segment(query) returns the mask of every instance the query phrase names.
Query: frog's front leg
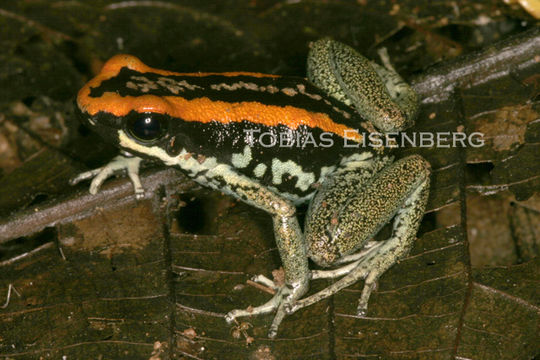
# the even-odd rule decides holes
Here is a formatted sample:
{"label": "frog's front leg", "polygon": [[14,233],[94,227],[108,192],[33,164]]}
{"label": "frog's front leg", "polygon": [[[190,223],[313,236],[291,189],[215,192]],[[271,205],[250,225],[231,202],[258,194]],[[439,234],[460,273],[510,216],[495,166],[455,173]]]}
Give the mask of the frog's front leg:
{"label": "frog's front leg", "polygon": [[[267,313],[278,309],[269,332],[269,337],[275,337],[280,323],[286,314],[285,306],[289,307],[308,291],[309,279],[309,274],[307,251],[306,245],[296,215],[296,207],[289,201],[255,181],[239,174],[226,167],[219,166],[212,170],[210,175],[214,174],[219,178],[226,179],[227,185],[226,191],[249,204],[265,211],[272,216],[275,239],[285,273],[285,286],[275,286],[276,296],[264,305],[246,310],[233,310],[226,315],[226,319],[229,323],[238,317]],[[262,282],[270,282],[265,277]]]}
{"label": "frog's front leg", "polygon": [[[385,167],[380,173],[376,174],[365,184],[358,182],[355,194],[347,199],[335,199],[344,191],[340,188],[343,180],[355,176],[355,172],[338,174],[336,179],[330,179],[331,184],[316,195],[309,210],[306,226],[306,240],[310,257],[321,266],[330,266],[335,263],[343,256],[348,256],[358,250],[362,251],[361,256],[349,265],[337,270],[324,272],[314,272],[313,277],[319,278],[346,275],[322,291],[298,301],[286,309],[289,314],[317,302],[336,293],[362,279],[366,279],[358,306],[358,315],[365,315],[370,295],[379,277],[388,269],[408,253],[414,241],[428,199],[430,166],[422,157],[416,155],[405,158]],[[372,237],[395,215],[393,232],[390,238],[371,246],[364,252],[363,245]]]}
{"label": "frog's front leg", "polygon": [[125,151],[123,155],[119,155],[114,158],[108,163],[102,167],[90,170],[79,174],[70,180],[70,185],[74,185],[85,180],[92,179],[89,191],[92,194],[96,194],[105,180],[118,171],[125,170],[127,173],[133,185],[136,196],[139,199],[144,196],[144,189],[142,186],[139,176],[139,170],[142,159],[131,155]]}

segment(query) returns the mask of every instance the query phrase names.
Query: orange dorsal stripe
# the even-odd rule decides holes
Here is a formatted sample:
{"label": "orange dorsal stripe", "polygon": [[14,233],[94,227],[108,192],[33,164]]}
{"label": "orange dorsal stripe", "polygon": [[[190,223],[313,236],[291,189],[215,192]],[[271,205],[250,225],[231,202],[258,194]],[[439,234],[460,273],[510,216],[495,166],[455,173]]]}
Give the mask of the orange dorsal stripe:
{"label": "orange dorsal stripe", "polygon": [[160,97],[152,95],[132,96],[123,97],[109,91],[98,98],[94,98],[87,104],[79,104],[84,111],[91,115],[104,111],[119,117],[125,116],[131,111],[161,113],[187,121],[194,121],[205,123],[216,121],[225,124],[247,120],[253,123],[273,127],[281,124],[295,130],[301,125],[306,125],[313,128],[318,128],[326,132],[330,132],[342,137],[361,142],[361,135],[353,134],[354,130],[344,125],[334,122],[327,114],[308,111],[304,109],[291,106],[266,105],[258,102],[236,102],[214,101],[205,97],[188,100],[182,97],[170,96]]}

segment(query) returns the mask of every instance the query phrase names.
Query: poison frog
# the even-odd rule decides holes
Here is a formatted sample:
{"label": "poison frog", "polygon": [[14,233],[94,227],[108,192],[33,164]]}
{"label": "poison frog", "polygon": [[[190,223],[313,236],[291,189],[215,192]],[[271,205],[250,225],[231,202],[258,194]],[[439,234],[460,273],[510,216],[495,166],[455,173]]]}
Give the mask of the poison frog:
{"label": "poison frog", "polygon": [[[285,284],[279,284],[262,275],[255,276],[253,280],[275,289],[275,294],[266,304],[231,311],[224,317],[229,323],[240,317],[275,312],[268,336],[274,338],[284,317],[330,296],[363,279],[364,285],[358,302],[357,315],[366,316],[369,298],[380,276],[408,253],[413,243],[426,206],[429,190],[430,164],[420,156],[414,155],[395,161],[388,146],[372,146],[367,142],[373,134],[402,131],[414,123],[418,106],[417,96],[392,67],[386,56],[382,56],[383,66],[370,61],[345,44],[326,38],[311,44],[307,62],[308,79],[247,72],[210,73],[180,73],[151,68],[131,55],[117,55],[104,64],[102,71],[79,91],[76,103],[83,122],[124,152],[103,167],[80,174],[71,183],[92,178],[90,193],[96,193],[106,178],[116,171],[126,169],[138,196],[144,193],[138,174],[141,158],[150,158],[176,168],[198,183],[232,196],[269,214],[272,218],[275,239],[284,270]],[[340,278],[324,289],[306,297],[310,281],[323,278]],[[373,241],[374,234],[393,219],[393,231],[385,241]],[[303,232],[297,217],[297,205],[309,203]],[[310,270],[308,258],[319,266],[330,270]]]}

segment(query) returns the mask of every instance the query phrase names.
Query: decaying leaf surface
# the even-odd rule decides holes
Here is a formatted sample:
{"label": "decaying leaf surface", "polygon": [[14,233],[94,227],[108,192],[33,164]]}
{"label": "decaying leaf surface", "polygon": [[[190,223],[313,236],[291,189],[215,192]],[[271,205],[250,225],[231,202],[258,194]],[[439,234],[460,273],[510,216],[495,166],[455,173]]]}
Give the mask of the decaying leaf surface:
{"label": "decaying leaf surface", "polygon": [[459,355],[465,358],[505,358],[509,352],[516,358],[526,358],[537,352],[538,342],[538,311],[539,307],[538,290],[539,286],[538,275],[540,263],[537,258],[524,264],[506,267],[474,269],[471,295],[468,310],[465,315],[462,330],[462,336],[463,340],[459,348]]}
{"label": "decaying leaf surface", "polygon": [[53,358],[87,358],[88,354],[100,354],[114,358],[129,358],[151,353],[154,339],[168,340],[168,316],[171,310],[164,267],[160,222],[152,213],[147,204],[141,204],[135,207],[131,206],[100,212],[96,216],[58,227],[58,241],[60,248],[52,247],[38,253],[26,262],[2,266],[3,279],[9,279],[22,295],[21,299],[12,298],[9,305],[1,314],[1,330],[3,341],[3,356],[7,356],[7,347],[11,348],[12,356],[35,358],[48,354]]}
{"label": "decaying leaf surface", "polygon": [[[415,245],[413,252],[396,267],[392,268],[381,282],[367,318],[361,319],[354,315],[355,303],[361,292],[361,286],[353,286],[335,298],[336,320],[336,349],[342,358],[353,357],[359,358],[379,354],[391,358],[407,357],[416,358],[423,357],[427,358],[448,357],[452,350],[459,326],[460,313],[467,286],[466,254],[462,235],[459,226],[427,232]],[[367,345],[358,347],[359,341]],[[426,337],[426,332],[432,336]]]}
{"label": "decaying leaf surface", "polygon": [[[540,353],[538,333],[540,310],[538,293],[539,155],[538,84],[540,36],[536,28],[474,54],[494,41],[495,24],[519,34],[529,15],[518,7],[509,7],[499,0],[473,5],[469,2],[404,1],[399,3],[343,2],[223,2],[219,9],[209,2],[188,6],[164,2],[61,2],[52,7],[39,1],[22,9],[12,4],[0,9],[0,41],[5,44],[0,79],[2,102],[0,117],[0,149],[7,149],[0,186],[0,296],[13,289],[0,312],[0,358],[135,359],[528,359]],[[88,196],[84,185],[74,190],[66,187],[67,179],[83,167],[101,166],[112,150],[69,121],[68,99],[102,62],[118,51],[135,54],[154,66],[187,71],[248,70],[303,76],[308,41],[328,35],[347,42],[374,59],[378,47],[387,46],[396,66],[414,85],[423,100],[417,123],[409,132],[483,132],[486,145],[409,148],[399,151],[399,157],[418,152],[431,163],[433,172],[428,210],[412,252],[382,276],[364,319],[355,315],[362,282],[285,319],[276,340],[266,338],[272,315],[241,319],[229,326],[223,316],[232,309],[258,305],[272,297],[266,290],[247,281],[253,274],[271,275],[280,265],[269,216],[217,193],[202,189],[172,172],[145,172],[146,199],[135,202],[128,180],[110,180],[97,196]],[[324,288],[329,282],[314,280],[310,293]],[[464,55],[424,70],[429,64],[460,54]],[[67,53],[76,43],[77,55]],[[22,22],[24,30],[14,31]]]}

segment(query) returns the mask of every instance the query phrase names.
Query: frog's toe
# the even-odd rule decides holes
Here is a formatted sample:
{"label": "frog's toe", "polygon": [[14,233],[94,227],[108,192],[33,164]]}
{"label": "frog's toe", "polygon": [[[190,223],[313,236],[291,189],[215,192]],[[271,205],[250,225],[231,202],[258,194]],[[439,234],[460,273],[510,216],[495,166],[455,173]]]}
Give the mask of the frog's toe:
{"label": "frog's toe", "polygon": [[255,282],[273,289],[277,291],[279,288],[279,286],[272,280],[261,274],[260,275],[256,275],[251,278],[251,280]]}
{"label": "frog's toe", "polygon": [[365,307],[358,306],[357,311],[356,313],[358,317],[366,317],[367,313],[367,306]]}
{"label": "frog's toe", "polygon": [[277,291],[275,295],[269,301],[262,305],[255,307],[249,307],[246,309],[239,309],[233,310],[226,314],[225,318],[227,322],[231,322],[239,317],[250,316],[268,313],[275,311],[281,304],[283,300],[283,291]]}
{"label": "frog's toe", "polygon": [[235,321],[237,317],[239,317],[244,316],[240,313],[244,310],[235,310],[231,311],[225,315],[225,319],[228,324],[230,324]]}
{"label": "frog's toe", "polygon": [[105,181],[106,179],[112,175],[113,171],[113,170],[107,167],[102,167],[104,168],[99,169],[95,169],[100,171],[96,175],[92,180],[90,186],[89,192],[93,195],[95,195],[99,190],[101,186]]}
{"label": "frog's toe", "polygon": [[283,305],[285,313],[288,315],[292,314],[301,308],[300,307],[296,302],[292,303],[284,303]]}
{"label": "frog's toe", "polygon": [[357,315],[361,317],[365,317],[367,315],[368,303],[372,292],[376,289],[377,285],[377,280],[380,274],[376,272],[372,272],[366,277],[365,281],[361,296],[358,303],[357,310]]}
{"label": "frog's toe", "polygon": [[272,339],[276,337],[278,332],[279,327],[284,318],[287,314],[285,310],[284,311],[284,306],[279,306],[275,316],[268,332],[268,337]]}
{"label": "frog's toe", "polygon": [[134,189],[135,195],[137,199],[141,199],[144,198],[145,192],[145,191],[142,185],[139,177],[137,173],[132,172],[128,170],[128,175],[132,183]]}
{"label": "frog's toe", "polygon": [[101,168],[96,168],[98,169],[95,169],[83,172],[74,177],[69,180],[69,184],[73,186],[81,182],[82,181],[94,178],[101,170]]}
{"label": "frog's toe", "polygon": [[138,174],[140,165],[142,159],[137,157],[127,157],[120,155],[111,160],[109,163],[102,167],[81,173],[69,181],[72,186],[84,180],[92,179],[89,191],[92,194],[96,194],[99,190],[102,184],[117,171],[126,170],[135,190],[136,197],[139,199],[144,197],[144,188],[143,188]]}
{"label": "frog's toe", "polygon": [[[278,328],[282,321],[288,313],[286,307],[292,306],[295,302],[288,297],[290,290],[286,286],[276,287],[276,294],[266,303],[257,307],[249,307],[246,309],[237,309],[231,311],[225,315],[225,320],[230,324],[240,317],[250,316],[269,313],[276,311],[273,321],[268,333],[268,337],[273,338],[277,335]],[[259,280],[265,281],[265,285],[269,285],[267,281],[272,281],[262,276],[260,277],[255,277]]]}

